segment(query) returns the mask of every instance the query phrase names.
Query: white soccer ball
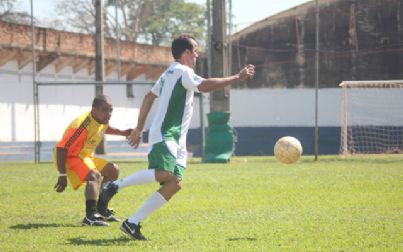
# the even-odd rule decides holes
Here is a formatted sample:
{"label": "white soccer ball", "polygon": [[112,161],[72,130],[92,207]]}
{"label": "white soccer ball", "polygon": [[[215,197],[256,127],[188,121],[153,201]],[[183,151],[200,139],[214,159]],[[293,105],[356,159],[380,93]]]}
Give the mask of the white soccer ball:
{"label": "white soccer ball", "polygon": [[302,155],[303,149],[301,144],[297,138],[289,136],[285,136],[285,137],[280,138],[276,143],[274,147],[274,154],[277,160],[285,164],[291,164],[299,160],[301,155]]}

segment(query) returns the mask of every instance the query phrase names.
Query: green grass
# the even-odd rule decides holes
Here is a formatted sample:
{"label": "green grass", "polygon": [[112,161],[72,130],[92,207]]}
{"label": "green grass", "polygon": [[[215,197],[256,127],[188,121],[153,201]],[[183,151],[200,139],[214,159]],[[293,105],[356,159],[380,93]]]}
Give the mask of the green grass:
{"label": "green grass", "polygon": [[[376,155],[344,159],[334,156],[320,157],[320,161],[315,162],[308,156],[296,164],[287,166],[279,164],[271,157],[240,157],[232,159],[230,164],[202,164],[196,158],[189,162],[182,190],[165,206],[143,221],[143,233],[152,241],[145,242],[133,241],[121,233],[118,222],[108,227],[80,227],[85,212],[83,190],[75,191],[70,188],[60,195],[52,190],[58,176],[52,164],[0,163],[0,197],[0,251],[197,251],[403,251],[403,155],[380,156]],[[157,187],[157,183],[123,189],[109,204],[117,211],[117,215],[123,219],[131,215]],[[122,177],[146,167],[146,163],[141,161],[119,163]]]}

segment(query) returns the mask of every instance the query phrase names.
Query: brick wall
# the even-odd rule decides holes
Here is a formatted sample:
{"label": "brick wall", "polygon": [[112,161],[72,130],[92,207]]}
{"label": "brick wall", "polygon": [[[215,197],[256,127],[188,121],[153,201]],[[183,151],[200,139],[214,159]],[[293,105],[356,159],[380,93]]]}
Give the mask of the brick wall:
{"label": "brick wall", "polygon": [[[95,40],[94,36],[76,33],[60,31],[52,29],[36,27],[35,32],[35,48],[40,51],[47,52],[54,52],[80,56],[95,57]],[[133,61],[151,64],[169,64],[172,60],[171,52],[169,47],[164,47],[141,44],[126,41],[122,41],[120,46],[121,48],[121,61]],[[31,26],[4,22],[0,20],[0,48],[17,48],[25,50],[31,50]],[[114,39],[105,39],[104,54],[105,59],[112,59],[116,57],[116,43]]]}

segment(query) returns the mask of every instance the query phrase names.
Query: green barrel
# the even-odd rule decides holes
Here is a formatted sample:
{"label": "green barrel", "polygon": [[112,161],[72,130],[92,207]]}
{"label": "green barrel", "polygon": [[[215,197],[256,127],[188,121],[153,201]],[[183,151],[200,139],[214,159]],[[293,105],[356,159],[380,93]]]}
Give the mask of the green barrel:
{"label": "green barrel", "polygon": [[230,112],[212,112],[207,114],[208,122],[208,129],[206,138],[203,162],[210,163],[224,163],[228,162],[234,150],[234,131],[232,127],[228,124],[230,116]]}

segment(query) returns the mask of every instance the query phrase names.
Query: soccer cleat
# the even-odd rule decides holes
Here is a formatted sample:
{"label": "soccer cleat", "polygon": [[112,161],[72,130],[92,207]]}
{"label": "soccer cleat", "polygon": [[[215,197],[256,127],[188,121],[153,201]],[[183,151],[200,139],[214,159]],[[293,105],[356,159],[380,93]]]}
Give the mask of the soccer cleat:
{"label": "soccer cleat", "polygon": [[132,237],[133,239],[138,240],[147,240],[140,231],[141,227],[140,223],[137,224],[131,223],[127,220],[125,220],[120,227],[121,230]]}
{"label": "soccer cleat", "polygon": [[117,185],[111,181],[107,181],[103,186],[103,188],[101,192],[100,191],[100,196],[101,198],[104,202],[106,206],[107,206],[109,202],[112,198],[118,191],[118,185]]}
{"label": "soccer cleat", "polygon": [[105,217],[98,213],[95,213],[93,217],[94,220],[97,220],[106,221]]}
{"label": "soccer cleat", "polygon": [[111,222],[120,222],[120,219],[115,216],[114,215],[115,211],[111,209],[106,209],[106,210],[99,213],[104,219],[105,220]]}
{"label": "soccer cleat", "polygon": [[104,221],[99,219],[100,218],[93,217],[91,218],[85,217],[82,222],[82,226],[109,226],[109,224],[108,223]]}

